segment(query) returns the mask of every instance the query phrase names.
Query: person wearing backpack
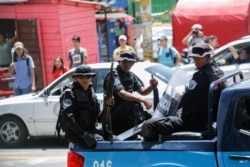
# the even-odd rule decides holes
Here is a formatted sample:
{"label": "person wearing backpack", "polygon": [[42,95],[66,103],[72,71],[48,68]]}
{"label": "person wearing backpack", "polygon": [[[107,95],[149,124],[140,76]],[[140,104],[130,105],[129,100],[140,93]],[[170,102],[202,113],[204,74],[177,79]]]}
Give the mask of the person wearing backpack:
{"label": "person wearing backpack", "polygon": [[16,96],[24,94],[28,94],[28,93],[36,91],[35,71],[34,70],[35,67],[34,62],[31,56],[27,54],[26,50],[22,42],[19,41],[15,43],[14,48],[13,61],[10,65],[10,74],[13,76],[15,76],[14,83],[14,96]]}
{"label": "person wearing backpack", "polygon": [[[86,65],[80,65],[76,68],[72,77],[75,79],[71,85],[67,88],[63,92],[60,97],[60,108],[59,115],[56,127],[57,132],[60,137],[60,127],[65,133],[65,137],[69,143],[75,147],[79,146],[85,148],[94,148],[98,141],[104,139],[97,131],[96,126],[96,122],[101,120],[100,104],[99,104],[93,88],[91,82],[92,78],[96,76],[96,73],[92,70],[90,66]],[[108,104],[112,105],[112,98],[107,100]]]}
{"label": "person wearing backpack", "polygon": [[160,47],[158,53],[158,62],[165,65],[169,67],[172,67],[177,66],[180,61],[181,61],[181,57],[179,52],[173,47],[172,46],[168,46],[167,39],[167,37],[166,36],[162,36],[158,39],[160,42]]}

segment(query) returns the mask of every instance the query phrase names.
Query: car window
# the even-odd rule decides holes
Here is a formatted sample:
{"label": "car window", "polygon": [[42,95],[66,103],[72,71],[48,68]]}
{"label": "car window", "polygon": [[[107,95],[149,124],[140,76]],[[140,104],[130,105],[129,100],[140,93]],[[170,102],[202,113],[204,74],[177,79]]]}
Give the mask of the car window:
{"label": "car window", "polygon": [[[221,66],[226,65],[230,65],[238,63],[234,60],[232,53],[228,50],[230,49],[224,49],[224,50],[217,54],[213,57],[217,64]],[[250,59],[250,43],[242,43],[240,44],[235,45],[233,46],[236,50],[238,54],[241,50],[246,50],[246,52],[248,56],[248,63]]]}
{"label": "car window", "polygon": [[57,96],[61,95],[62,91],[68,86],[69,86],[72,81],[75,80],[71,77],[72,75],[72,73],[68,73],[70,74],[66,75],[59,80],[53,85],[52,86],[51,88],[50,86],[50,95],[53,96]]}
{"label": "car window", "polygon": [[104,80],[109,71],[109,69],[97,69],[99,70],[95,70],[96,74],[97,74],[93,81],[93,86],[96,93],[103,93],[103,88]]}
{"label": "car window", "polygon": [[170,68],[161,64],[156,64],[156,65],[149,67],[145,69],[147,71],[154,76],[157,76],[157,78],[161,79],[163,82],[168,83],[169,80],[173,72],[174,71]]}
{"label": "car window", "polygon": [[[64,77],[59,81],[53,85],[50,89],[50,95],[53,96],[59,96],[66,87],[70,85],[70,83],[74,80],[71,76],[73,75],[71,74],[68,75]],[[99,69],[95,70],[96,74],[96,78],[95,76],[92,80],[92,85],[96,93],[103,93],[103,85],[104,79],[107,74],[109,71],[109,69]]]}
{"label": "car window", "polygon": [[238,100],[236,109],[236,113],[235,118],[234,125],[236,129],[242,131],[242,130],[248,132],[250,132],[250,98],[248,97],[243,97],[239,100]]}

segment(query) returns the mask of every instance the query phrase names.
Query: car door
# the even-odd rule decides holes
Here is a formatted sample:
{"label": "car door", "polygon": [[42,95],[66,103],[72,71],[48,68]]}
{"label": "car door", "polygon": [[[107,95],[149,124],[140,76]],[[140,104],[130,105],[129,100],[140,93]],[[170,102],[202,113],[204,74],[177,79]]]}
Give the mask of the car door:
{"label": "car door", "polygon": [[247,93],[242,94],[237,97],[232,97],[232,99],[235,99],[236,105],[231,107],[234,112],[233,120],[230,119],[232,118],[228,118],[224,124],[225,128],[225,132],[224,132],[227,137],[221,141],[221,149],[218,150],[218,154],[219,166],[234,167],[249,167],[250,165],[250,110],[250,99],[249,92],[245,92]]}
{"label": "car door", "polygon": [[57,118],[59,110],[59,98],[63,89],[69,85],[72,81],[73,80],[71,76],[73,72],[68,72],[61,77],[57,80],[44,89],[42,91],[37,99],[33,102],[34,104],[34,118],[36,131],[38,136],[46,136],[44,135],[50,136],[54,135]]}

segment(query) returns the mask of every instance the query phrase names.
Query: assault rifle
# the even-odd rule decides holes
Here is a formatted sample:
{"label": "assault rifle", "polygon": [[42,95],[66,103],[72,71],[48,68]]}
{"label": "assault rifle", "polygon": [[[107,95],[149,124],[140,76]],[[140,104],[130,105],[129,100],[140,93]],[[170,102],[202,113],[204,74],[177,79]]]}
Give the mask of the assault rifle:
{"label": "assault rifle", "polygon": [[107,99],[112,98],[113,96],[114,83],[115,71],[113,71],[113,62],[112,62],[110,71],[105,78],[104,83],[104,101],[103,105],[104,105],[103,109],[102,118],[102,126],[104,134],[103,135],[104,139],[106,139],[113,140],[113,136],[111,120],[111,106],[106,103]]}

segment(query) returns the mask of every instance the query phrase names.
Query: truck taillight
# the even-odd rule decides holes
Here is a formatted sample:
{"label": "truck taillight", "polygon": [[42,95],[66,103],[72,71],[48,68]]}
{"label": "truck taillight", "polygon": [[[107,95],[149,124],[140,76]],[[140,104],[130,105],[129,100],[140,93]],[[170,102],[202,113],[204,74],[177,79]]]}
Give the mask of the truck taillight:
{"label": "truck taillight", "polygon": [[69,153],[68,151],[68,158],[67,162],[68,160],[67,164],[68,162],[68,167],[83,167],[85,159],[85,158],[74,152],[70,151]]}

